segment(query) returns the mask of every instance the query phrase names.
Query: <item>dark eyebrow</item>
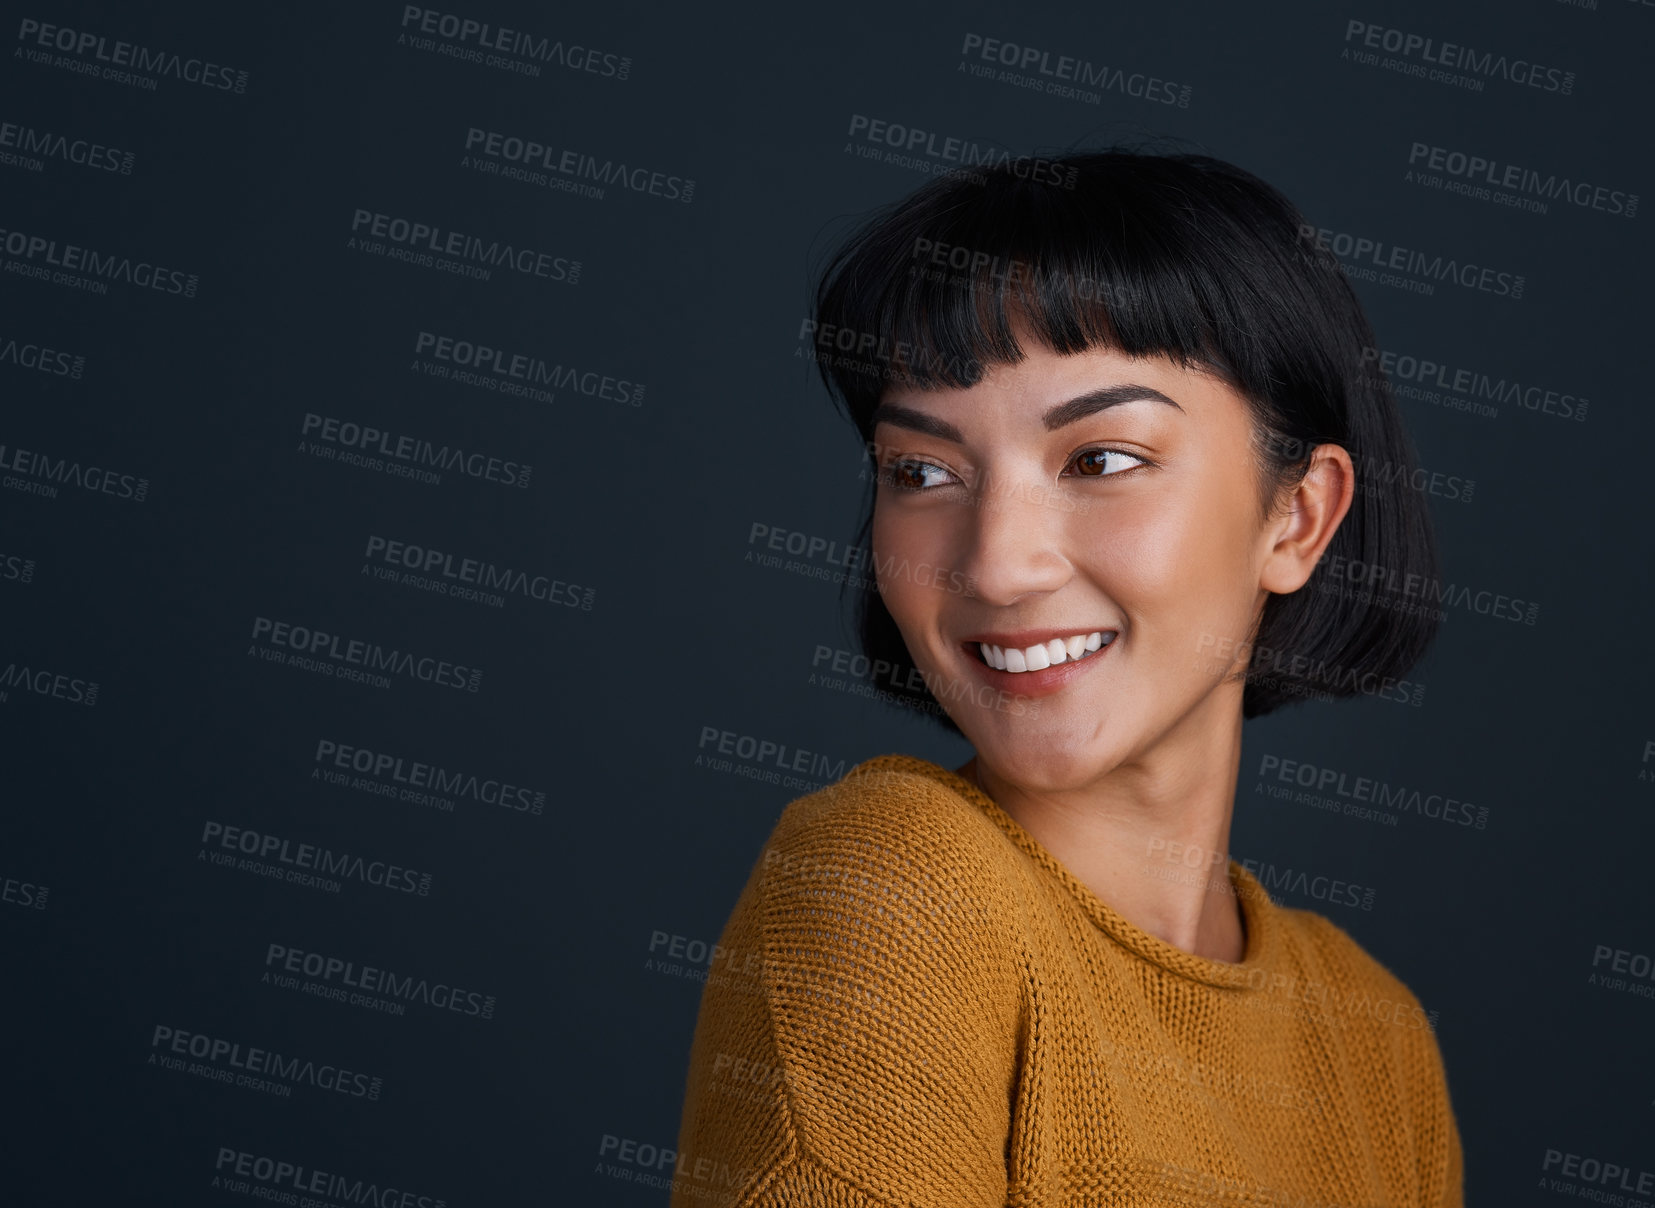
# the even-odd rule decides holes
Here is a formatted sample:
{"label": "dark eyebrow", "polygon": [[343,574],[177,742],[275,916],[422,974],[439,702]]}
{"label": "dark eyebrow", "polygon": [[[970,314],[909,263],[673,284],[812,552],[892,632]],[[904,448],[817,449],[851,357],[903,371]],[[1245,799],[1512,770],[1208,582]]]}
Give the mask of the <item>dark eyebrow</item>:
{"label": "dark eyebrow", "polygon": [[[1155,401],[1183,411],[1172,398],[1152,388],[1134,383],[1125,383],[1094,390],[1053,406],[1041,418],[1046,431],[1054,431],[1108,408],[1137,400]],[[925,413],[899,404],[880,403],[870,416],[870,429],[881,422],[923,433],[956,443],[964,443],[962,434],[954,425]]]}

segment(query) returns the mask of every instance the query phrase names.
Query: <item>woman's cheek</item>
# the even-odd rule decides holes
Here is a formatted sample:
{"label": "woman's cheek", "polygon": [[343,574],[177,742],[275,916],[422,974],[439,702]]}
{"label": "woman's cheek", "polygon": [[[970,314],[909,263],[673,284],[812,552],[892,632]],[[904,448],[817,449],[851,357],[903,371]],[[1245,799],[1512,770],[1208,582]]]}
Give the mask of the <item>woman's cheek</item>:
{"label": "woman's cheek", "polygon": [[[920,612],[936,611],[940,604],[927,598],[945,594],[943,589],[957,581],[948,574],[956,565],[950,554],[950,535],[940,516],[915,516],[883,515],[877,510],[870,535],[871,545],[868,561],[875,574],[888,609],[900,619],[898,609]],[[914,575],[915,567],[937,568],[934,574]]]}
{"label": "woman's cheek", "polygon": [[1188,558],[1180,528],[1162,518],[1135,516],[1129,513],[1115,513],[1092,525],[1084,546],[1087,553],[1085,570],[1108,594],[1126,604],[1130,598],[1152,599],[1175,594],[1182,576],[1188,573]]}
{"label": "woman's cheek", "polygon": [[1229,632],[1235,627],[1230,600],[1234,552],[1222,549],[1227,536],[1201,524],[1197,516],[1163,509],[1134,513],[1121,510],[1097,527],[1091,539],[1089,575],[1123,613],[1131,645],[1150,659],[1185,664],[1219,643],[1239,641],[1245,634]]}

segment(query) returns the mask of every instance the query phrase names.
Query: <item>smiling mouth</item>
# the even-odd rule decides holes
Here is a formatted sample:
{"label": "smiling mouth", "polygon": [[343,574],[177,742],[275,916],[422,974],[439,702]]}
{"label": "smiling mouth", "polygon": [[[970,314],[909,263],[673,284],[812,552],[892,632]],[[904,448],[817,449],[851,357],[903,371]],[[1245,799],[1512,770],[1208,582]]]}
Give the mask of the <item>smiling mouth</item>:
{"label": "smiling mouth", "polygon": [[1115,631],[1104,630],[1072,635],[1066,639],[1056,638],[1044,643],[1022,648],[1007,648],[980,642],[969,642],[964,645],[983,663],[995,669],[1015,674],[1040,670],[1067,662],[1078,662],[1109,646],[1117,635]]}

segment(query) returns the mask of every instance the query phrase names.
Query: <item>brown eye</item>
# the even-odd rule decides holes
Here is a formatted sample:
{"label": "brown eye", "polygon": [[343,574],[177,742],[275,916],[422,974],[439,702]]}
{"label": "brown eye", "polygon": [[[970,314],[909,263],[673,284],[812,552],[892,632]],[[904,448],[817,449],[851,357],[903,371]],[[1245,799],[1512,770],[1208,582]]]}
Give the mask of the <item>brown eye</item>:
{"label": "brown eye", "polygon": [[904,459],[899,459],[890,463],[885,470],[884,481],[897,489],[911,491],[925,491],[942,484],[925,481],[926,471],[933,471],[939,474],[947,473],[936,466],[926,462]]}
{"label": "brown eye", "polygon": [[[1122,462],[1144,464],[1144,459],[1122,451],[1104,448],[1095,448],[1081,451],[1072,462],[1078,469],[1078,476],[1103,477],[1133,468],[1131,464],[1119,464]],[[1110,458],[1119,459],[1112,467],[1109,462]]]}

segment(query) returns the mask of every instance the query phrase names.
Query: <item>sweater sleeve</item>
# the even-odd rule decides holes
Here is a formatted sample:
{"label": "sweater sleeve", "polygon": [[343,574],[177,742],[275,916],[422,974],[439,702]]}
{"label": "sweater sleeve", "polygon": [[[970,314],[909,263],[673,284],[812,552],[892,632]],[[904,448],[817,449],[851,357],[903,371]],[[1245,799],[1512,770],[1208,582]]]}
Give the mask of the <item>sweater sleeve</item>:
{"label": "sweater sleeve", "polygon": [[1433,1018],[1406,984],[1359,945],[1355,939],[1325,916],[1307,910],[1285,911],[1309,943],[1307,976],[1316,984],[1338,991],[1332,998],[1319,999],[1330,1013],[1341,1018],[1348,1060],[1361,1074],[1360,1085],[1369,1108],[1362,1122],[1376,1142],[1374,1152],[1385,1160],[1387,1183],[1395,1187],[1402,1202],[1422,1208],[1464,1208],[1463,1161],[1460,1136],[1450,1097],[1444,1061],[1434,1031]]}
{"label": "sweater sleeve", "polygon": [[[1463,1155],[1460,1136],[1448,1091],[1445,1066],[1433,1031],[1418,1028],[1410,1038],[1415,1071],[1415,1115],[1420,1163],[1421,1203],[1426,1208],[1464,1208]],[[1418,1017],[1425,1018],[1425,1013],[1414,999]]]}
{"label": "sweater sleeve", "polygon": [[[1006,1158],[1020,1013],[1017,969],[1005,937],[1018,905],[1006,889],[1005,849],[969,805],[923,777],[885,774],[877,783],[846,783],[791,805],[758,860],[721,940],[745,973],[707,986],[697,1024],[680,1139],[680,1169],[725,1171],[730,1208],[926,1208],[1001,1208],[1007,1197]],[[674,1191],[673,1206],[696,1203],[694,1193]]]}

